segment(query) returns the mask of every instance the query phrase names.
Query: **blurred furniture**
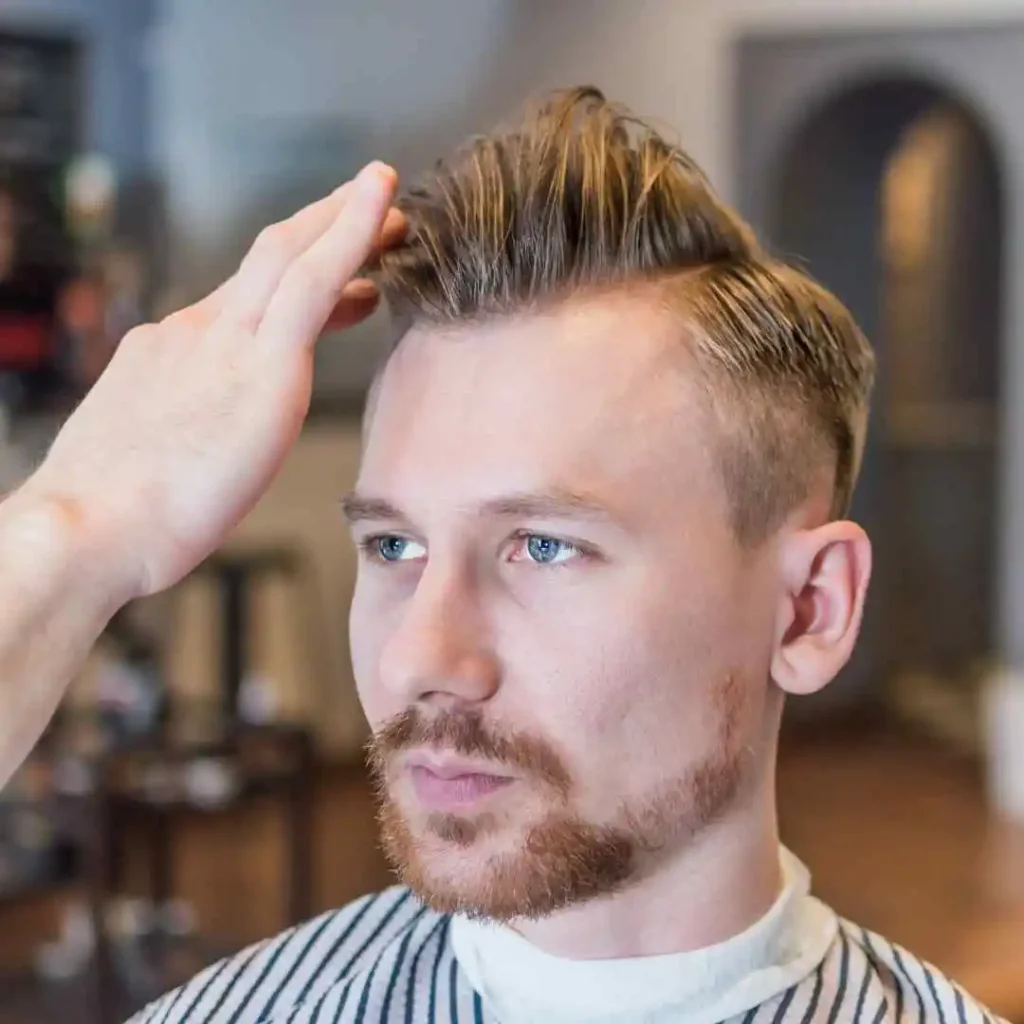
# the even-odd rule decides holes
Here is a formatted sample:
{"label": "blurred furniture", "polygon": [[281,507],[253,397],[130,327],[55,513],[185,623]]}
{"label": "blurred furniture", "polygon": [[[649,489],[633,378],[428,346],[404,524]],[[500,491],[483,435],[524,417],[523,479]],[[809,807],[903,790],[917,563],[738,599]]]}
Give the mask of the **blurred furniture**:
{"label": "blurred furniture", "polygon": [[321,639],[313,625],[322,621],[312,569],[304,552],[298,547],[285,545],[261,546],[248,549],[222,550],[209,557],[193,571],[192,578],[213,578],[219,592],[219,700],[224,716],[251,719],[250,715],[273,714],[275,710],[246,707],[242,689],[254,673],[253,640],[259,627],[254,614],[255,599],[259,588],[272,581],[283,580],[290,588],[289,610],[294,657],[308,656]]}
{"label": "blurred furniture", "polygon": [[[160,639],[128,615],[112,622],[107,637],[114,650],[88,708],[64,706],[12,784],[0,792],[0,902],[54,890],[73,898],[60,939],[36,950],[36,971],[0,979],[0,1023],[73,1019],[98,1024],[124,1020],[140,1007],[244,943],[230,936],[211,934],[205,921],[197,928],[173,924],[175,911],[183,910],[174,850],[184,816],[230,814],[258,800],[270,799],[283,816],[285,853],[279,890],[285,894],[285,925],[308,919],[313,912],[312,813],[314,754],[313,721],[284,721],[281,696],[255,671],[262,626],[256,606],[261,586],[284,582],[290,659],[304,659],[322,639],[314,625],[323,622],[313,569],[300,546],[260,546],[217,552],[194,570],[194,577],[214,581],[218,600],[214,621],[218,643],[216,684],[200,701],[175,699],[160,683]],[[119,687],[118,680],[152,671],[159,698],[150,710],[142,687]],[[312,694],[302,694],[302,714],[308,720],[318,701]],[[252,700],[253,680],[263,686],[263,699]]]}
{"label": "blurred furniture", "polygon": [[131,738],[112,737],[104,723],[88,716],[62,714],[47,734],[26,769],[35,776],[34,795],[26,799],[75,850],[80,882],[85,882],[93,944],[86,970],[65,981],[14,979],[0,985],[0,1023],[8,1000],[35,1000],[34,1021],[47,1000],[56,1010],[72,999],[77,1021],[86,1007],[94,1024],[115,1022],[232,949],[229,943],[207,934],[130,934],[118,930],[111,914],[125,888],[126,838],[141,832],[145,837],[149,903],[159,910],[176,896],[173,860],[174,821],[184,814],[219,814],[259,797],[277,797],[286,820],[288,924],[308,918],[312,911],[311,815],[312,747],[307,730],[291,725],[246,725],[207,707],[180,711],[151,733]]}

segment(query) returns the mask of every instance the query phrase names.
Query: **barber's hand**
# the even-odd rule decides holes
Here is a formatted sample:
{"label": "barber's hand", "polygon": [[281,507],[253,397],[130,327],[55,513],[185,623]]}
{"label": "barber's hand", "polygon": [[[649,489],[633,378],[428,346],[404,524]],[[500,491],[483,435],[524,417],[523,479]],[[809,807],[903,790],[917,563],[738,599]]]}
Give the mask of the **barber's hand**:
{"label": "barber's hand", "polygon": [[309,406],[315,342],[326,326],[341,327],[359,322],[373,310],[380,297],[371,281],[354,276],[381,248],[399,240],[406,230],[402,216],[391,207],[396,182],[393,170],[373,163],[335,193],[262,232],[232,278],[206,298],[156,324],[139,327],[125,337],[106,370],[61,431],[44,462],[22,490],[57,503],[124,576],[119,581],[130,598],[156,592],[175,583],[214,550],[268,487],[297,437]]}

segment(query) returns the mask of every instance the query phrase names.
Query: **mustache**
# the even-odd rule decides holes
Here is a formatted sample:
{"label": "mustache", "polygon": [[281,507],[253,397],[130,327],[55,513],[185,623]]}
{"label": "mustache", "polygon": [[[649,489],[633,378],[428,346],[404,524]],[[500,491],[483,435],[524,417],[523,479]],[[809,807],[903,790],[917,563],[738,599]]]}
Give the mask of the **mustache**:
{"label": "mustache", "polygon": [[412,706],[386,722],[368,741],[367,748],[370,767],[380,781],[386,777],[388,761],[400,752],[421,747],[451,751],[466,757],[473,757],[516,769],[521,773],[544,782],[564,794],[569,791],[571,780],[569,773],[555,749],[543,739],[520,732],[507,731],[486,724],[479,711],[442,712],[426,715],[418,708]]}

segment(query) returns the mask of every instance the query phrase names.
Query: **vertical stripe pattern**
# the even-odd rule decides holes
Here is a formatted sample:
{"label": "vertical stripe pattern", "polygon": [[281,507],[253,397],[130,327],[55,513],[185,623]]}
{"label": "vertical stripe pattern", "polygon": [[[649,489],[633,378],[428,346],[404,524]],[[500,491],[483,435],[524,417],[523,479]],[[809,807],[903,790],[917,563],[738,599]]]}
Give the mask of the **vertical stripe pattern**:
{"label": "vertical stripe pattern", "polygon": [[[130,1024],[424,1024],[522,1024],[495,1020],[482,996],[471,989],[459,967],[449,939],[450,918],[428,910],[405,889],[394,887],[379,894],[365,897],[204,970],[182,988],[163,997],[136,1016]],[[844,921],[824,960],[762,1004],[748,1007],[728,1022],[694,1021],[698,1024],[997,1024],[999,1019],[935,969],[898,946]],[[664,1021],[687,1021],[685,1012],[666,1007]]]}

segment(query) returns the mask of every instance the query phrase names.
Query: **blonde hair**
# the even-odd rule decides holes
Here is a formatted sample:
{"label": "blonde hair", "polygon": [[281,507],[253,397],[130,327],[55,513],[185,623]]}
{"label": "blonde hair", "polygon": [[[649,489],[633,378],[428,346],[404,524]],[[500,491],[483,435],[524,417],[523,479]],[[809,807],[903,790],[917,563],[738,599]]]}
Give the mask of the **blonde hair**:
{"label": "blonde hair", "polygon": [[700,169],[685,153],[595,88],[584,87],[551,95],[530,108],[521,123],[498,133],[472,139],[399,201],[411,224],[406,243],[383,256],[380,281],[391,310],[403,322],[446,325],[507,315],[555,304],[577,294],[651,285],[681,316],[699,368],[708,374],[719,431],[721,464],[737,537],[751,544],[774,530],[826,472],[832,485],[831,516],[845,514],[858,472],[874,375],[873,351],[842,304],[808,276],[767,256],[744,221],[717,197]]}

